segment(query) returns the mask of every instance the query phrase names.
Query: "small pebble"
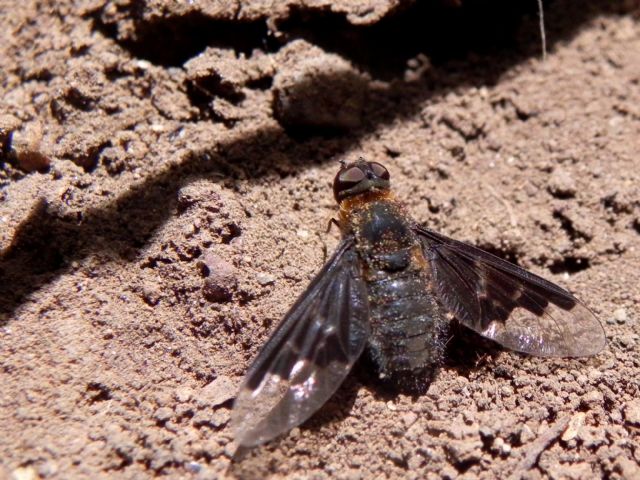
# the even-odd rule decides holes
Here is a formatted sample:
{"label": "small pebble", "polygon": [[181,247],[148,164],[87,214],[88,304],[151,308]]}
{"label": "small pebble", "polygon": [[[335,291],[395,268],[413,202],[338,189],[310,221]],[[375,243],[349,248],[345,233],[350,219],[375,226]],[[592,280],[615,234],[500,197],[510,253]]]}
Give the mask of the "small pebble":
{"label": "small pebble", "polygon": [[283,273],[285,278],[297,281],[303,280],[301,275],[303,273],[298,269],[292,266],[288,266],[283,269]]}
{"label": "small pebble", "polygon": [[203,295],[208,301],[219,303],[231,300],[233,290],[237,285],[237,271],[233,265],[221,257],[211,252],[207,252],[199,266],[206,277],[203,288]]}
{"label": "small pebble", "polygon": [[229,458],[233,458],[236,452],[238,447],[234,444],[230,442],[225,445],[224,450],[224,455]]}
{"label": "small pebble", "polygon": [[172,418],[173,414],[173,410],[171,408],[167,407],[161,407],[156,410],[154,414],[154,418],[160,422],[165,422]]}
{"label": "small pebble", "polygon": [[407,412],[403,414],[401,418],[405,428],[408,428],[414,424],[418,418],[416,413],[412,412]]}
{"label": "small pebble", "polygon": [[199,462],[192,461],[185,464],[185,469],[191,473],[198,473],[202,470],[202,466]]}
{"label": "small pebble", "polygon": [[143,300],[150,306],[154,306],[158,304],[162,296],[161,290],[156,286],[152,284],[146,284],[142,286],[141,293]]}
{"label": "small pebble", "polygon": [[256,275],[256,280],[260,285],[264,286],[275,283],[275,277],[269,274],[264,273],[260,273]]}
{"label": "small pebble", "polygon": [[621,324],[623,324],[627,321],[628,317],[627,313],[625,308],[617,308],[613,313],[613,317],[615,321]]}
{"label": "small pebble", "polygon": [[446,446],[447,451],[454,464],[460,465],[478,462],[482,457],[482,443],[479,437],[474,439],[456,440],[449,440]]}
{"label": "small pebble", "polygon": [[582,426],[583,426],[586,415],[584,412],[579,412],[571,418],[566,429],[562,435],[561,438],[562,441],[567,442],[575,438],[578,434]]}
{"label": "small pebble", "polygon": [[640,426],[640,400],[633,400],[626,403],[623,409],[624,416],[626,423],[638,426]]}
{"label": "small pebble", "polygon": [[620,335],[617,339],[620,345],[621,345],[626,348],[633,348],[635,345],[638,338],[639,337],[635,334],[631,333],[630,334]]}
{"label": "small pebble", "polygon": [[597,390],[593,390],[586,394],[582,399],[582,403],[590,407],[598,405],[602,403],[604,398],[602,393]]}
{"label": "small pebble", "polygon": [[512,449],[511,445],[505,442],[502,438],[498,437],[494,442],[493,447],[496,451],[500,453],[501,455],[506,456],[510,454]]}
{"label": "small pebble", "polygon": [[43,141],[43,130],[42,125],[38,122],[32,122],[25,125],[21,130],[13,132],[11,139],[11,147],[20,168],[27,172],[39,171],[44,172],[49,168],[51,161],[45,151],[49,150]]}
{"label": "small pebble", "polygon": [[29,466],[25,467],[21,467],[13,470],[12,475],[12,480],[37,480],[39,476],[33,467]]}
{"label": "small pebble", "polygon": [[176,400],[181,403],[185,403],[189,401],[193,396],[193,390],[189,387],[181,387],[176,390],[175,395]]}
{"label": "small pebble", "polygon": [[361,124],[368,86],[368,79],[342,57],[329,53],[302,40],[294,40],[279,52],[279,60],[284,68],[280,68],[274,78],[273,85],[274,100],[273,105],[274,116],[283,126],[293,128],[312,128],[353,129]]}
{"label": "small pebble", "polygon": [[575,196],[577,190],[575,181],[571,175],[567,171],[560,169],[556,169],[552,174],[549,180],[548,189],[552,195],[558,198],[571,198]]}
{"label": "small pebble", "polygon": [[212,382],[205,386],[196,396],[198,403],[213,407],[218,406],[234,398],[236,391],[235,383],[228,377],[221,375]]}
{"label": "small pebble", "polygon": [[524,444],[528,443],[532,441],[536,438],[536,436],[532,429],[527,425],[525,424],[522,428],[520,432],[520,441]]}

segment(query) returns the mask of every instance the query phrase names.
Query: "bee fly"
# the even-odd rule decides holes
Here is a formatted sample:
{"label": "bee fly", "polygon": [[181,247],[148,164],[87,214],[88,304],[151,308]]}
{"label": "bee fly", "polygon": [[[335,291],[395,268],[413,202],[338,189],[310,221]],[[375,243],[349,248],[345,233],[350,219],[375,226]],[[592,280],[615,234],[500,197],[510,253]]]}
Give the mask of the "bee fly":
{"label": "bee fly", "polygon": [[284,318],[260,352],[250,368],[236,398],[232,415],[232,424],[237,442],[244,446],[258,445],[286,432],[305,421],[332,396],[363,352],[367,351],[382,378],[404,382],[412,378],[416,381],[437,367],[444,349],[444,337],[450,319],[455,318],[463,325],[511,350],[544,357],[577,357],[597,354],[605,345],[604,331],[595,316],[569,292],[496,256],[418,225],[409,216],[390,190],[390,174],[383,164],[361,160],[341,167],[334,180],[334,196],[340,207],[339,224],[343,237],[336,251]]}

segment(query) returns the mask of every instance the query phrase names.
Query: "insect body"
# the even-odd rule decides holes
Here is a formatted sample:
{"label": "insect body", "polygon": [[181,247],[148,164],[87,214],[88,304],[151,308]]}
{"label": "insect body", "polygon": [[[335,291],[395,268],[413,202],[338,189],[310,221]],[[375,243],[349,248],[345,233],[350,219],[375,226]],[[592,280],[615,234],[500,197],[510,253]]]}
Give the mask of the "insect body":
{"label": "insect body", "polygon": [[450,318],[456,317],[460,323],[512,350],[540,356],[586,356],[598,353],[605,345],[604,331],[595,316],[571,294],[556,285],[488,253],[415,224],[391,193],[389,171],[379,163],[361,160],[341,167],[334,181],[334,195],[340,206],[340,226],[344,236],[334,254],[280,323],[251,366],[235,401],[232,417],[236,440],[243,446],[253,446],[267,441],[302,423],[324,404],[340,385],[358,358],[366,351],[385,380],[420,385],[426,374],[435,371],[443,352],[443,340]]}
{"label": "insect body", "polygon": [[430,267],[425,257],[419,237],[402,208],[388,193],[383,191],[343,200],[341,214],[343,229],[347,236],[353,236],[361,267],[361,276],[368,292],[370,335],[368,342],[368,352],[379,368],[382,377],[405,381],[424,382],[424,371],[432,368],[440,359],[446,323],[446,313],[436,300],[433,289]]}

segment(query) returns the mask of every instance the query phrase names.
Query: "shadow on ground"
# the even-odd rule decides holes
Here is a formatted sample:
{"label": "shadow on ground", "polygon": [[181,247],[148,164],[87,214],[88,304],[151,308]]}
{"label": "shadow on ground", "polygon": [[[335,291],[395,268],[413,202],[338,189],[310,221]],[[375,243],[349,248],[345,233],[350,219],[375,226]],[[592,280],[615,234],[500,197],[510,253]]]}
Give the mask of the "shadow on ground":
{"label": "shadow on ground", "polygon": [[[357,145],[360,139],[383,125],[418,114],[423,100],[443,95],[460,86],[481,86],[496,83],[505,71],[519,63],[541,55],[535,6],[513,7],[514,2],[502,1],[487,10],[487,2],[465,2],[466,7],[453,12],[442,6],[418,6],[400,12],[372,27],[355,27],[347,24],[342,17],[315,11],[296,12],[281,27],[287,39],[302,37],[349,58],[362,68],[390,81],[388,89],[371,88],[364,124],[356,130],[347,132],[298,132],[294,135],[283,129],[259,130],[231,143],[217,145],[215,151],[195,151],[164,171],[149,176],[125,194],[99,209],[90,209],[73,218],[61,218],[47,204],[41,203],[20,226],[10,246],[0,258],[0,326],[4,324],[28,296],[67,271],[72,263],[94,253],[102,253],[133,261],[154,233],[173,214],[176,194],[187,177],[216,174],[232,184],[240,168],[249,180],[258,180],[269,172],[291,172],[303,167],[302,159],[310,159],[307,163],[322,162],[340,155]],[[602,0],[585,5],[575,0],[558,0],[547,5],[549,48],[575,35],[583,24],[598,15],[622,13],[625,2]],[[160,51],[152,47],[158,31],[170,26],[160,20],[152,26],[139,24],[140,34],[136,41],[122,41],[121,45],[133,55],[145,55],[162,66],[178,63],[209,44],[223,44],[232,40],[225,28],[218,39],[196,37],[195,44],[184,46],[186,53],[183,57],[171,51],[163,60]],[[399,74],[406,61],[420,51],[433,55],[438,65],[419,82],[405,82]],[[114,28],[99,25],[95,28],[105,36],[116,36]],[[297,88],[304,92],[314,86],[302,83]],[[276,162],[266,163],[264,158],[278,158]],[[123,218],[137,218],[133,224]],[[329,27],[333,28],[331,36],[326,34]],[[251,36],[256,43],[260,35]],[[340,78],[328,79],[339,83]]]}

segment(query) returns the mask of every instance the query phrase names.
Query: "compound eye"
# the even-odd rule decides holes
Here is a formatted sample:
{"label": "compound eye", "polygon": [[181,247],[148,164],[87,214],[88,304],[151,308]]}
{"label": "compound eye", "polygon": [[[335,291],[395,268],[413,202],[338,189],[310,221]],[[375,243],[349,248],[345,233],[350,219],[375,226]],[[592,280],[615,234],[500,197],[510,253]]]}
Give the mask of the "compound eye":
{"label": "compound eye", "polygon": [[356,186],[361,181],[365,180],[366,176],[363,170],[355,165],[344,170],[338,172],[335,178],[333,187],[334,191],[334,196],[339,202],[342,193]]}
{"label": "compound eye", "polygon": [[363,171],[358,167],[352,167],[340,173],[338,177],[338,181],[342,184],[343,187],[348,187],[352,186],[365,179],[365,175]]}
{"label": "compound eye", "polygon": [[375,162],[369,162],[369,165],[374,174],[379,178],[383,179],[384,180],[389,180],[390,176],[389,172],[384,166],[379,163]]}

